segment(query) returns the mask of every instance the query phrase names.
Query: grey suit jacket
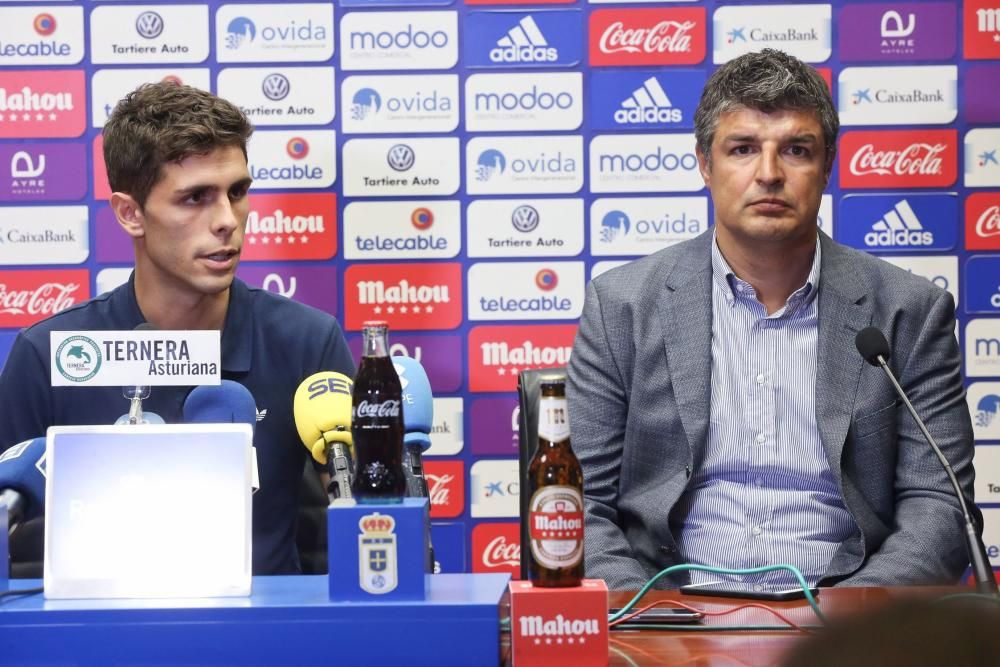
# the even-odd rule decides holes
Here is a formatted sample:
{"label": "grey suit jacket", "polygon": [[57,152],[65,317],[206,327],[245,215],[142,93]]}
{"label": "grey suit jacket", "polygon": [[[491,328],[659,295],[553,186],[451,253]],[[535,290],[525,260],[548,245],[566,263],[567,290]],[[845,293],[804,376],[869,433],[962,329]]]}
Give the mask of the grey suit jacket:
{"label": "grey suit jacket", "polygon": [[[867,254],[844,247],[820,232],[822,258],[818,297],[819,323],[817,350],[816,416],[823,446],[848,508],[861,532],[840,546],[821,583],[855,585],[925,584],[957,581],[968,562],[959,507],[943,469],[882,371],[865,363],[855,348],[855,334],[869,324],[885,332],[893,353],[889,364],[953,467],[971,506],[973,483],[973,436],[960,370],[960,354],[955,335],[954,304],[950,294],[929,282]],[[709,420],[711,363],[711,229],[700,236],[605,273],[589,283],[583,314],[569,365],[568,393],[573,446],[584,468],[586,576],[604,578],[613,589],[637,589],[662,568],[682,562],[670,524],[670,514],[703,456]],[[687,574],[661,580],[660,587],[684,584]]]}

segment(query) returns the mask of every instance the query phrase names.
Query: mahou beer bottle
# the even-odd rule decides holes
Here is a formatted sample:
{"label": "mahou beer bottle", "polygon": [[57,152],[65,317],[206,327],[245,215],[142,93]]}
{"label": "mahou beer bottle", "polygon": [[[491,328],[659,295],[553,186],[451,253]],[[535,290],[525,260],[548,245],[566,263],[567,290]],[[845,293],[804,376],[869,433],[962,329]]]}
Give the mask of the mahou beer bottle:
{"label": "mahou beer bottle", "polygon": [[361,502],[399,502],[405,494],[406,482],[402,466],[402,454],[404,431],[401,383],[389,357],[387,340],[388,324],[383,321],[368,321],[363,323],[363,346],[361,362],[354,384],[352,396],[352,432],[356,461],[352,491],[354,498]]}
{"label": "mahou beer bottle", "polygon": [[584,575],[583,548],[583,479],[581,466],[571,448],[567,403],[563,378],[542,379],[540,386],[541,391],[538,430],[538,448],[529,466],[529,535],[530,541],[529,578],[535,587],[570,587],[579,585]]}

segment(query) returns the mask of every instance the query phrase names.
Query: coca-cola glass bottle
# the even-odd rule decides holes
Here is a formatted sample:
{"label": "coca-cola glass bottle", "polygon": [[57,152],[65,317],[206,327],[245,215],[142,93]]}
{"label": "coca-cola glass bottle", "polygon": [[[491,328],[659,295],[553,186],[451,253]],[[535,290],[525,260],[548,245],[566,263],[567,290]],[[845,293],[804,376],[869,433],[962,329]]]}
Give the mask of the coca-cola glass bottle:
{"label": "coca-cola glass bottle", "polygon": [[360,502],[401,502],[406,490],[406,482],[402,466],[404,429],[401,383],[389,357],[387,340],[388,326],[385,321],[366,321],[363,325],[363,347],[360,365],[354,384],[352,396],[352,432],[356,461],[352,490],[354,498]]}

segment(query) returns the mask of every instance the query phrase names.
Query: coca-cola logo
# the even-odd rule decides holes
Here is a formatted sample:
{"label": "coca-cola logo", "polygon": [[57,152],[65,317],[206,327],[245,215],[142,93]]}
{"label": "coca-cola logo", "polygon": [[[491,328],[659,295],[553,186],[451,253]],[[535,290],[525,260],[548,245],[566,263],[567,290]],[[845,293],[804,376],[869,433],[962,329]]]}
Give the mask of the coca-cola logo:
{"label": "coca-cola logo", "polygon": [[76,302],[73,296],[80,287],[80,283],[61,283],[49,282],[32,289],[10,289],[6,284],[0,283],[0,313],[9,314],[47,317],[63,310]]}
{"label": "coca-cola logo", "polygon": [[703,61],[706,53],[706,21],[705,8],[675,8],[643,9],[607,9],[594,11],[590,18],[590,61],[592,65],[663,65],[696,64]]}
{"label": "coca-cola logo", "polygon": [[697,26],[695,22],[662,21],[649,28],[627,28],[621,20],[609,25],[602,35],[599,44],[601,51],[605,53],[627,52],[632,53],[671,53],[690,52],[692,47],[691,31]]}
{"label": "coca-cola logo", "polygon": [[444,460],[428,458],[424,460],[424,475],[427,482],[430,505],[430,514],[432,518],[452,518],[460,516],[465,511],[465,475],[464,462],[457,460]]}
{"label": "coca-cola logo", "polygon": [[472,571],[478,573],[510,573],[515,579],[519,577],[521,552],[519,523],[513,522],[503,523],[482,523],[474,526],[471,534],[472,552]]}
{"label": "coca-cola logo", "polygon": [[944,187],[952,185],[957,180],[958,136],[956,130],[889,130],[885,131],[854,131],[845,133],[840,142],[840,183],[843,188],[872,188],[901,187],[905,188]]}
{"label": "coca-cola logo", "polygon": [[370,403],[366,400],[362,400],[358,405],[354,407],[354,419],[367,418],[399,417],[401,413],[401,401],[397,400],[387,400],[380,403]]}
{"label": "coca-cola logo", "polygon": [[482,556],[482,564],[488,568],[494,568],[506,566],[513,567],[519,567],[520,559],[520,544],[508,542],[506,538],[502,535],[496,537],[487,544]]}
{"label": "coca-cola logo", "polygon": [[879,151],[871,144],[864,145],[854,155],[850,163],[851,173],[857,175],[873,174],[918,175],[942,175],[942,160],[940,156],[948,147],[944,144],[914,143],[899,151],[887,150]]}
{"label": "coca-cola logo", "polygon": [[429,499],[432,506],[446,506],[449,502],[449,486],[455,479],[454,475],[447,474],[443,475],[425,474],[425,476],[428,486]]}
{"label": "coca-cola logo", "polygon": [[976,234],[981,237],[987,237],[1000,235],[1000,205],[995,205],[985,209],[977,220],[975,227]]}

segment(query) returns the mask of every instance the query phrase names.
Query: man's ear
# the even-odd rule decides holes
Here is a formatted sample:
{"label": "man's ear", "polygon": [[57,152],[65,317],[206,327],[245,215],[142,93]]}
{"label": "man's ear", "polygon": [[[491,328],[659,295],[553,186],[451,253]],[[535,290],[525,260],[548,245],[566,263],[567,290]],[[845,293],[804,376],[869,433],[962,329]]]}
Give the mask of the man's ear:
{"label": "man's ear", "polygon": [[136,238],[144,236],[144,217],[141,208],[131,195],[120,192],[113,192],[110,198],[110,204],[120,225],[129,236]]}
{"label": "man's ear", "polygon": [[696,155],[700,173],[707,188],[709,185],[710,173],[711,169],[708,156],[703,153],[700,146],[696,146]]}

